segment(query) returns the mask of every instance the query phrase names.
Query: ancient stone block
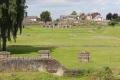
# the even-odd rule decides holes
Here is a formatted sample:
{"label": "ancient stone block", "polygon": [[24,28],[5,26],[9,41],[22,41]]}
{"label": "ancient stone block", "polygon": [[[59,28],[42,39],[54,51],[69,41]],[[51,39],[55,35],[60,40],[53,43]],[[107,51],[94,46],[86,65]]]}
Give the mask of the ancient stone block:
{"label": "ancient stone block", "polygon": [[79,56],[80,61],[83,62],[89,62],[90,60],[90,53],[88,52],[81,52]]}
{"label": "ancient stone block", "polygon": [[0,52],[0,61],[1,61],[8,58],[9,56],[10,58],[10,52],[9,52],[4,51]]}
{"label": "ancient stone block", "polygon": [[50,50],[40,50],[39,53],[40,53],[40,57],[43,58],[51,58],[50,54]]}

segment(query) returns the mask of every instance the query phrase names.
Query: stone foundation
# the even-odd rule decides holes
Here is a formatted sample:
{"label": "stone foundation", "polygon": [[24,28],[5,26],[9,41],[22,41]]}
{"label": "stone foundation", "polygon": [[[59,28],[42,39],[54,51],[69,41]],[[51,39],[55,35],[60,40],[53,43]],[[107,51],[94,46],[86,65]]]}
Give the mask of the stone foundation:
{"label": "stone foundation", "polygon": [[29,58],[25,57],[18,57],[10,56],[10,53],[9,55],[7,54],[3,54],[4,56],[3,58],[3,55],[1,59],[0,57],[0,72],[44,72],[53,73],[54,75],[61,76],[65,75],[66,76],[76,76],[80,75],[80,72],[75,70],[69,70],[64,67],[64,66],[54,59],[46,58],[37,57],[31,58],[27,57]]}

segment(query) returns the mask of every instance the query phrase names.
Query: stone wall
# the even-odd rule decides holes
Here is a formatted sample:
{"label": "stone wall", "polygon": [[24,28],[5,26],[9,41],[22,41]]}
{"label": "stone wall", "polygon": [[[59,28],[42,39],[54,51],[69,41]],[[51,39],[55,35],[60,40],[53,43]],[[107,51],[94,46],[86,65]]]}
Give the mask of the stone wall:
{"label": "stone wall", "polygon": [[2,54],[5,52],[1,52],[0,56],[1,54],[2,58],[0,58],[0,72],[44,72],[53,73],[54,75],[61,76],[65,75],[66,76],[78,76],[80,75],[80,71],[73,70],[69,70],[66,68],[60,63],[56,60],[55,59],[47,58],[36,57],[32,58],[28,57],[16,57],[12,56],[9,54],[8,53],[6,57],[6,54]]}
{"label": "stone wall", "polygon": [[[49,67],[59,68],[57,67],[61,65],[56,61],[51,59],[47,59],[33,58],[7,58],[9,59],[5,59],[7,60],[5,61],[0,62],[1,63],[0,66],[0,71],[8,71],[12,69],[16,70],[14,71],[18,70],[22,70],[23,68],[23,72],[25,70],[30,71],[28,70],[35,71],[39,71],[39,69],[41,66],[41,65],[45,67],[43,68],[49,69]],[[54,66],[51,65],[55,64],[54,65]]]}
{"label": "stone wall", "polygon": [[[53,59],[42,59],[38,57],[39,58],[9,58],[4,61],[1,61],[0,64],[0,72],[14,72],[15,70],[15,72],[19,71],[17,72],[21,71],[26,72],[33,71],[46,72],[53,73],[57,73],[57,75],[62,76],[64,71],[61,64],[57,61]],[[62,70],[62,74],[60,70],[60,68]],[[60,71],[60,75],[59,73]]]}

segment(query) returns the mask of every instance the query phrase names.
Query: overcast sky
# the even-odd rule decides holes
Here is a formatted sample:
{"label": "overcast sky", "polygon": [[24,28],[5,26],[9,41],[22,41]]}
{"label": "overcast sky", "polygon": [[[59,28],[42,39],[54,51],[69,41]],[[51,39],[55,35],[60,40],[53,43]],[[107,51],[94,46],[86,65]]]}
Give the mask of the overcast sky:
{"label": "overcast sky", "polygon": [[42,11],[46,10],[50,11],[52,15],[54,18],[58,18],[61,15],[65,15],[69,14],[73,11],[77,11],[78,13],[83,12],[88,13],[95,12],[99,12],[104,16],[106,13],[111,12],[120,13],[120,0],[27,0],[28,9],[27,10],[29,16],[39,16]]}

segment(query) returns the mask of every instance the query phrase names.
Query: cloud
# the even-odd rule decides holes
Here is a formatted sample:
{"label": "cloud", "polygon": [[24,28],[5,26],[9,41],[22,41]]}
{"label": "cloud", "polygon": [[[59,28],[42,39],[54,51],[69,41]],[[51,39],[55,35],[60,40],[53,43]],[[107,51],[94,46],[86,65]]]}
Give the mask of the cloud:
{"label": "cloud", "polygon": [[45,2],[50,3],[59,3],[72,2],[80,2],[82,0],[41,0],[43,1],[39,0],[35,0],[40,2],[44,2],[47,3]]}
{"label": "cloud", "polygon": [[94,7],[99,6],[101,6],[113,3],[118,4],[120,4],[120,0],[112,1],[114,0],[27,0],[27,4],[30,6],[38,6],[38,5],[42,7],[48,7],[46,6],[51,7],[63,7],[67,6],[65,7],[72,6],[82,6],[82,5],[90,7],[90,6]]}
{"label": "cloud", "polygon": [[106,13],[111,12],[120,12],[120,6],[119,8],[120,2],[120,0],[27,0],[28,9],[27,10],[29,15],[36,15],[40,16],[39,15],[42,11],[47,10],[51,12],[54,17],[54,15],[58,17],[60,16],[58,15],[65,14],[72,12],[74,10],[78,11],[79,12],[83,12],[87,13],[95,11],[99,11],[98,12],[106,14]]}
{"label": "cloud", "polygon": [[34,3],[39,4],[43,4],[41,5],[45,4],[49,5],[50,4],[67,4],[72,3],[72,4],[76,3],[80,3],[93,4],[102,4],[102,5],[110,3],[116,3],[120,4],[120,0],[112,1],[114,0],[27,0],[28,5],[29,4],[34,5]]}
{"label": "cloud", "polygon": [[27,4],[32,5],[34,5],[36,2],[37,6],[38,4],[41,5],[47,5],[45,4],[50,5],[60,5],[64,4],[62,5],[71,3],[72,4],[80,2],[80,0],[27,0]]}

